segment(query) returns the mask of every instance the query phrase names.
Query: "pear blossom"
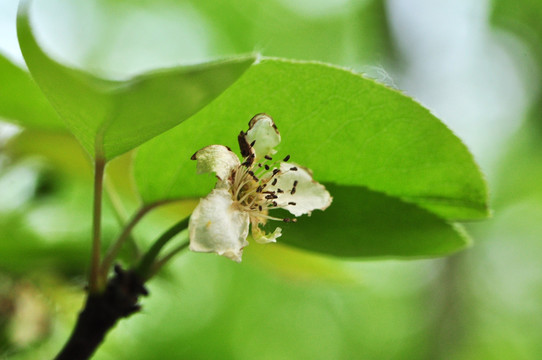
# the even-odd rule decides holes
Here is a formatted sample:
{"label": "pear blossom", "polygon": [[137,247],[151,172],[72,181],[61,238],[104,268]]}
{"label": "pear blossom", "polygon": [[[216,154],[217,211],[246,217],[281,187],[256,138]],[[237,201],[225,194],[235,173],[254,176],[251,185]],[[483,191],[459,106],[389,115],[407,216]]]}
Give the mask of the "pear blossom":
{"label": "pear blossom", "polygon": [[259,243],[275,242],[282,234],[282,230],[279,226],[269,233],[262,228],[271,220],[286,222],[297,222],[296,218],[282,218],[269,215],[272,210],[283,208],[296,217],[305,214],[310,215],[313,210],[324,210],[332,203],[332,198],[324,186],[313,180],[311,170],[291,162],[289,155],[278,161],[272,159],[276,152],[275,148],[281,141],[280,134],[272,118],[265,114],[259,114],[250,119],[248,131],[239,133],[238,140],[243,161],[228,147],[221,145],[212,145],[202,148],[190,158],[197,161],[197,174],[215,172],[217,179],[216,187],[205,198],[201,199],[191,216],[189,224],[190,250],[198,252],[213,252],[227,257],[237,262],[241,261],[243,248],[248,245],[247,237],[251,228],[252,238]]}

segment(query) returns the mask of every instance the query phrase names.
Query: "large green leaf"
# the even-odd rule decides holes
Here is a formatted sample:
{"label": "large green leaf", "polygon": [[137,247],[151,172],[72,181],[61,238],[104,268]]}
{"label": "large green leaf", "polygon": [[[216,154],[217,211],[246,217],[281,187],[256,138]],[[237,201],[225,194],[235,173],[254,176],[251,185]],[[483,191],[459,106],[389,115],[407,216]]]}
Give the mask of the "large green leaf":
{"label": "large green leaf", "polygon": [[146,74],[124,81],[109,81],[61,65],[46,55],[39,46],[33,34],[28,12],[29,1],[22,1],[18,17],[18,34],[20,46],[26,62],[33,77],[66,123],[68,128],[78,139],[89,154],[94,157],[112,158],[134,148],[157,135],[184,121],[206,105],[234,82],[254,61],[254,57],[244,57],[194,66],[174,68]]}
{"label": "large green leaf", "polygon": [[64,129],[63,124],[39,88],[25,71],[12,63],[0,54],[0,117],[8,121],[13,121],[18,124],[27,127],[46,129]]}
{"label": "large green leaf", "polygon": [[283,229],[283,236],[279,239],[281,243],[285,243],[313,251],[344,257],[408,257],[444,255],[461,249],[468,245],[469,240],[457,225],[452,225],[435,215],[412,204],[360,187],[327,184],[326,186],[333,195],[333,205],[323,212],[315,210],[310,217],[302,217],[296,224],[279,224]]}
{"label": "large green leaf", "polygon": [[189,158],[195,151],[209,144],[224,144],[236,149],[236,134],[247,127],[247,121],[256,113],[265,112],[274,117],[284,139],[279,147],[280,154],[292,154],[292,160],[313,169],[316,180],[348,186],[360,186],[417,204],[447,219],[469,219],[482,218],[487,215],[487,193],[485,181],[467,149],[453,133],[427,110],[406,96],[352,72],[320,63],[295,62],[277,59],[266,59],[251,68],[242,78],[215,101],[187,122],[171,130],[143,146],[138,153],[135,164],[135,176],[144,202],[150,202],[170,198],[203,196],[212,188],[214,180],[210,177],[195,175],[195,165]]}

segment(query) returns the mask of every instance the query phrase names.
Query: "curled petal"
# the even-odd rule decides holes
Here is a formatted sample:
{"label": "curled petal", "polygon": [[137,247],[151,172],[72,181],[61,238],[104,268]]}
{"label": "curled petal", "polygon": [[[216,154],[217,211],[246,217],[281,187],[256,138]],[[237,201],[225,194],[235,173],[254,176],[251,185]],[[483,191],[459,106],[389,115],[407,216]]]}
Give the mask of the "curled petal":
{"label": "curled petal", "polygon": [[236,154],[231,151],[228,147],[220,145],[211,145],[201,149],[194,154],[191,159],[193,160],[197,160],[197,173],[199,174],[213,172],[217,175],[218,178],[224,181],[227,180],[233,169],[239,166],[240,162]]}
{"label": "curled petal", "polygon": [[324,210],[332,203],[332,198],[324,186],[313,180],[312,175],[309,169],[300,166],[292,163],[281,163],[280,168],[280,172],[277,176],[278,180],[276,184],[269,189],[275,191],[279,189],[283,191],[276,201],[278,205],[283,207],[295,216],[299,216],[305,214],[310,214],[315,209]]}
{"label": "curled petal", "polygon": [[248,245],[247,238],[249,227],[249,215],[237,209],[232,199],[231,195],[227,189],[214,189],[209,195],[202,199],[191,216],[189,224],[190,250],[198,252],[213,252],[227,257],[235,261],[240,262],[243,248]]}
{"label": "curled petal", "polygon": [[254,143],[253,148],[255,152],[256,161],[263,158],[267,155],[272,155],[277,152],[273,149],[280,143],[281,139],[280,134],[276,127],[272,118],[265,114],[258,114],[253,117],[249,123],[249,129],[246,134],[246,139],[249,144]]}
{"label": "curled petal", "polygon": [[276,242],[276,239],[282,235],[282,228],[278,227],[271,233],[267,233],[261,229],[258,225],[253,224],[252,227],[252,231],[251,231],[253,239],[257,242],[263,244],[272,242]]}

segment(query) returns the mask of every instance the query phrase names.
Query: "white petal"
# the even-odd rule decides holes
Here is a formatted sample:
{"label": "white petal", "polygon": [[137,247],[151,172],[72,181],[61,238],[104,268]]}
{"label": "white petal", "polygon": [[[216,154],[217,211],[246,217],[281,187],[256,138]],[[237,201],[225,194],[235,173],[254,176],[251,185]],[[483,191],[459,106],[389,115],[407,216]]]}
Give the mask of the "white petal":
{"label": "white petal", "polygon": [[227,257],[235,261],[241,262],[242,248],[248,245],[247,238],[249,227],[249,218],[248,214],[237,209],[227,189],[214,189],[208,196],[202,199],[192,214],[189,222],[190,250],[198,252],[213,252]]}
{"label": "white petal", "polygon": [[[276,201],[279,206],[285,206],[285,209],[294,215],[299,216],[305,214],[309,214],[316,209],[324,210],[332,203],[332,198],[324,186],[313,180],[312,175],[309,169],[300,166],[292,163],[281,163],[280,170],[282,171],[277,176],[278,180],[276,185],[270,187],[270,191],[280,189],[285,192],[281,193]],[[296,180],[297,184],[294,194],[290,194]],[[291,202],[295,203],[295,205],[287,205]],[[297,167],[296,171],[289,169]]]}
{"label": "white petal", "polygon": [[253,223],[252,226],[252,236],[255,241],[259,243],[266,244],[264,243],[276,242],[276,239],[282,235],[282,230],[279,226],[272,232],[274,233],[267,233],[261,229],[258,225]]}
{"label": "white petal", "polygon": [[246,134],[246,139],[249,144],[255,141],[255,143],[253,147],[255,151],[256,161],[263,158],[267,155],[272,155],[277,152],[273,149],[280,143],[281,139],[280,135],[271,117],[265,114],[258,114],[252,118],[249,124],[249,129]]}
{"label": "white petal", "polygon": [[195,153],[192,157],[193,160],[197,160],[197,173],[199,174],[213,172],[222,180],[226,181],[233,169],[239,166],[240,162],[236,154],[231,151],[228,147],[220,145],[211,145],[201,149]]}

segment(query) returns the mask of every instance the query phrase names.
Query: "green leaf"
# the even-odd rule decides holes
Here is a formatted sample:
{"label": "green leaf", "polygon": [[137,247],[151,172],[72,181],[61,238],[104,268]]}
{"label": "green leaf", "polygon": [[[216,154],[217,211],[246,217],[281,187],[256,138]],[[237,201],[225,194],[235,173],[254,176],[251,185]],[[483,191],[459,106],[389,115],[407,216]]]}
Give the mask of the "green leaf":
{"label": "green leaf", "polygon": [[180,67],[148,73],[125,81],[112,81],[101,79],[84,72],[63,66],[46,55],[39,46],[32,31],[28,11],[29,1],[23,1],[20,6],[17,25],[20,46],[25,60],[34,79],[66,123],[67,127],[77,138],[92,157],[103,157],[108,160],[134,148],[148,140],[182,122],[200,110],[234,82],[254,61],[253,57],[243,57],[195,66]]}
{"label": "green leaf", "polygon": [[332,206],[324,211],[314,211],[310,217],[301,217],[296,224],[279,224],[284,230],[279,242],[309,250],[342,257],[409,257],[445,255],[459,250],[467,246],[470,241],[459,226],[450,224],[433,214],[412,204],[360,187],[325,184],[334,198]]}
{"label": "green leaf", "polygon": [[0,116],[7,121],[12,121],[24,127],[54,130],[64,129],[63,124],[39,88],[34,82],[27,72],[12,63],[0,54],[0,97]]}
{"label": "green leaf", "polygon": [[211,176],[195,175],[195,163],[189,160],[194,151],[211,144],[223,144],[237,149],[236,136],[240,130],[246,130],[248,120],[256,113],[265,112],[273,116],[282,136],[278,154],[292,154],[292,161],[313,169],[316,180],[347,186],[360,186],[419,205],[446,219],[474,219],[487,217],[487,188],[481,173],[468,150],[454,134],[425,108],[403,94],[349,71],[320,63],[296,62],[278,59],[265,59],[247,71],[243,77],[206,108],[188,121],[144,145],[138,152],[135,163],[135,175],[143,200],[149,202],[170,198],[203,196],[209,192],[215,182]]}

